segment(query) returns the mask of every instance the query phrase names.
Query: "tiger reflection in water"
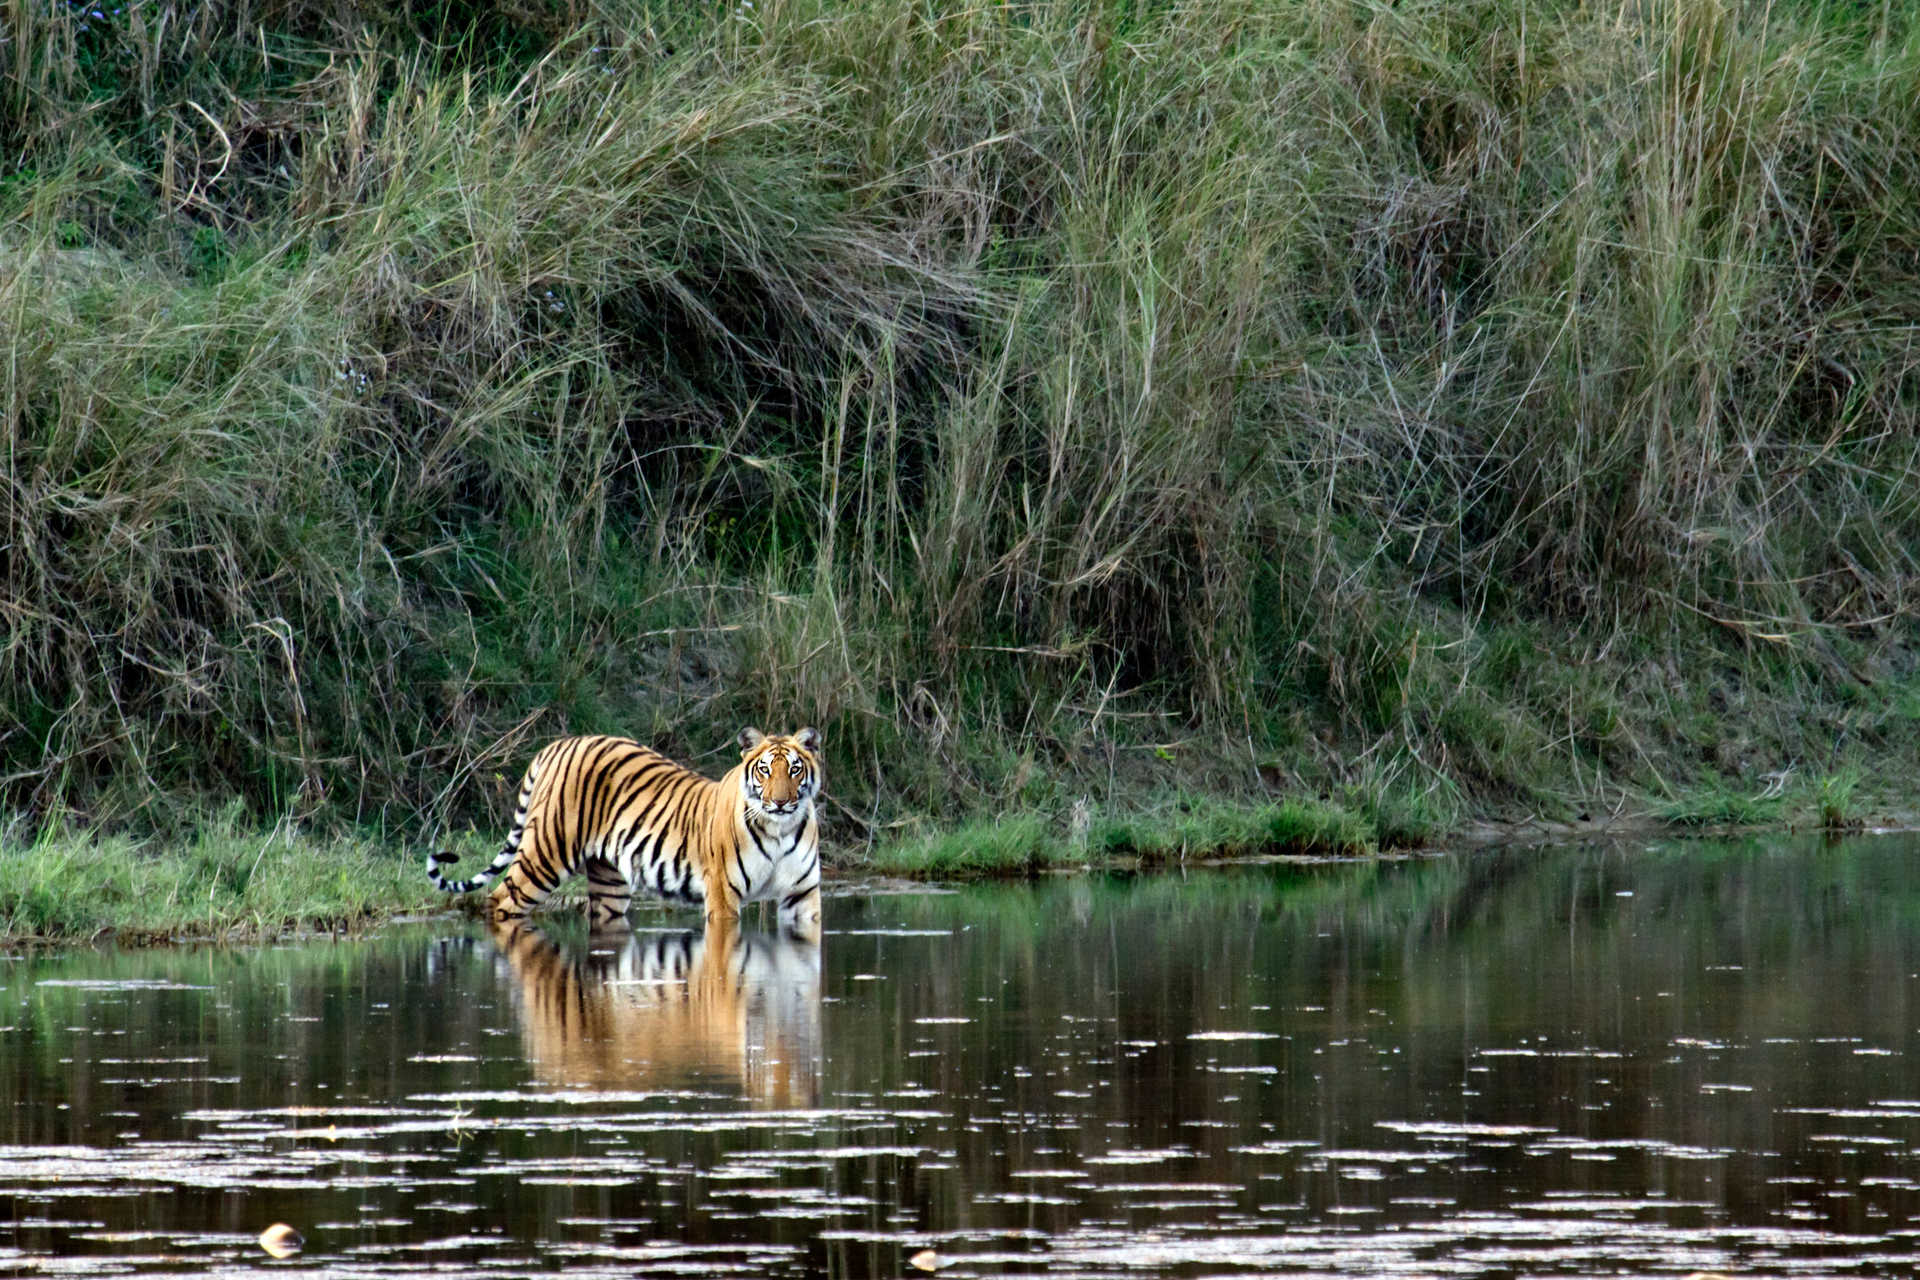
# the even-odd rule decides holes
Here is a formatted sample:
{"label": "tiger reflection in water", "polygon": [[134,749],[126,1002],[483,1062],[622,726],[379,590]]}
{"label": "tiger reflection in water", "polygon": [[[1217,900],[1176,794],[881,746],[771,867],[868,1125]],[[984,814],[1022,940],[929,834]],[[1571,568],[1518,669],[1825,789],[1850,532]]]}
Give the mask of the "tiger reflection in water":
{"label": "tiger reflection in water", "polygon": [[818,1101],[820,1075],[820,950],[818,944],[717,922],[704,931],[639,935],[625,929],[595,931],[585,945],[563,943],[522,919],[507,919],[491,925],[493,941],[517,980],[519,1013],[529,1058],[541,1082],[555,1085],[627,1089],[738,1088],[753,1105],[764,1108],[812,1108]]}

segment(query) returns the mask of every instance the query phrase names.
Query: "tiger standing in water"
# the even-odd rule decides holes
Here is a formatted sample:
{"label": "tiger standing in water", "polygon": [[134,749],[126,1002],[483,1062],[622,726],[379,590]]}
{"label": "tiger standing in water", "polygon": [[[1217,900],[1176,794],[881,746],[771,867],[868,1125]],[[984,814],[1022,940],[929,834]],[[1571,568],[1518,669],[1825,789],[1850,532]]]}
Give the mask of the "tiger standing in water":
{"label": "tiger standing in water", "polygon": [[451,894],[472,891],[500,878],[489,896],[488,914],[494,921],[521,918],[572,874],[587,875],[589,924],[598,929],[622,923],[637,887],[664,898],[704,904],[707,926],[736,924],[742,904],[776,899],[782,926],[799,939],[817,941],[821,930],[818,824],[815,805],[822,783],[817,729],[770,736],[750,727],[740,734],[741,762],[717,781],[706,778],[629,739],[606,736],[571,737],[551,743],[537,754],[524,776],[511,833],[491,864],[470,880],[447,880],[441,868],[459,855],[443,852],[429,856],[428,873],[435,885]]}

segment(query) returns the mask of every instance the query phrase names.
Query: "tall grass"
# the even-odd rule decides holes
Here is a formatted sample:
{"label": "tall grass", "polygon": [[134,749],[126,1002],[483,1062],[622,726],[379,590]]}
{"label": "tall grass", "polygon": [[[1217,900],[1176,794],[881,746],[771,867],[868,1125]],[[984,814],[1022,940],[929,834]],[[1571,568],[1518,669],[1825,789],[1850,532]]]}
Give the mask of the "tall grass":
{"label": "tall grass", "polygon": [[1894,7],[1672,2],[920,5],[767,1],[733,7],[239,4],[18,8],[0,127],[0,298],[8,443],[0,570],[0,772],[14,804],[164,821],[179,802],[238,792],[253,806],[426,826],[493,818],[536,741],[569,730],[622,729],[699,762],[746,722],[822,724],[844,813],[878,828],[903,811],[948,815],[1274,781],[1418,791],[1433,804],[1617,805],[1701,769],[1771,769],[1852,743],[1911,750],[1899,698],[1911,662],[1920,218],[1920,28]]}

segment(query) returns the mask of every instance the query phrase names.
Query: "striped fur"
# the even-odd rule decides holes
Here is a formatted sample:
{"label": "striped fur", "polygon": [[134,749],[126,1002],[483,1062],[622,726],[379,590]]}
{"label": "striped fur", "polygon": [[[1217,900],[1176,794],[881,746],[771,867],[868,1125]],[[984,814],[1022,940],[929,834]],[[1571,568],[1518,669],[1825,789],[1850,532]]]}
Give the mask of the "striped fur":
{"label": "striped fur", "polygon": [[430,879],[446,892],[463,893],[497,882],[489,897],[489,915],[496,920],[518,919],[540,903],[569,875],[587,875],[589,917],[597,928],[622,920],[636,889],[705,906],[707,922],[736,920],[744,903],[777,899],[782,925],[801,938],[817,940],[820,930],[818,825],[814,802],[821,785],[817,730],[768,737],[751,727],[740,734],[741,763],[717,781],[708,779],[629,739],[595,736],[561,739],[536,754],[523,780],[513,825],[503,850],[474,878],[450,881],[441,870],[458,855],[438,852],[427,862]]}

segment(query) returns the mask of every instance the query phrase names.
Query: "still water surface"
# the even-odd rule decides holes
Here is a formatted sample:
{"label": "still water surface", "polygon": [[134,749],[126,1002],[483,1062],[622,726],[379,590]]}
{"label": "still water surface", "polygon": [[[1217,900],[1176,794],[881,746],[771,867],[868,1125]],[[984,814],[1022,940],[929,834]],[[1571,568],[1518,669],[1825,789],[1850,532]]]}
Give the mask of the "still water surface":
{"label": "still water surface", "polygon": [[[845,891],[828,901],[828,936],[818,949],[759,932],[705,940],[672,914],[639,914],[630,937],[593,938],[571,920],[500,935],[455,921],[281,947],[11,956],[0,971],[0,1275],[257,1274],[895,1275],[932,1261],[947,1275],[1224,1276],[1285,1273],[1418,1276],[1913,1274],[1920,1220],[1920,841],[1889,836],[1834,845],[1735,843],[1488,852],[1394,863],[1278,864],[1138,878],[1085,877],[948,892]],[[275,1261],[255,1241],[276,1220],[305,1233],[305,1252]]]}

